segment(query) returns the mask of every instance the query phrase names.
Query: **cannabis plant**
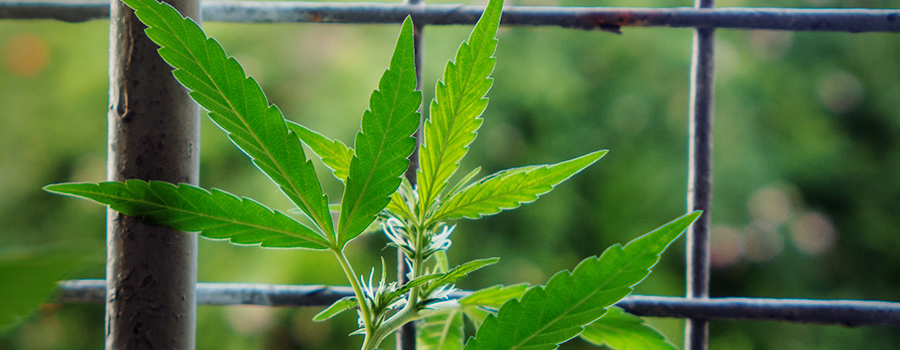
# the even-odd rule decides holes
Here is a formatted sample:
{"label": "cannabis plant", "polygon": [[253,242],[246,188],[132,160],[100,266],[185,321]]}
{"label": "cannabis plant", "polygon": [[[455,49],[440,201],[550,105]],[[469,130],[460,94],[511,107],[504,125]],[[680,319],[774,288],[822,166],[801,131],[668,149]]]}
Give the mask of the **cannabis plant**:
{"label": "cannabis plant", "polygon": [[[422,95],[417,89],[411,18],[404,21],[389,65],[371,96],[352,147],[285,119],[277,107],[269,104],[258,83],[192,20],[184,18],[169,5],[150,0],[124,0],[147,26],[146,34],[159,45],[160,56],[176,69],[172,73],[190,92],[190,97],[210,112],[209,116],[297,208],[287,213],[268,208],[257,201],[218,190],[156,181],[128,180],[123,182],[69,183],[45,186],[46,191],[90,199],[127,215],[142,217],[144,221],[242,245],[329,251],[339,263],[354,294],[336,302],[314,317],[318,322],[350,309],[357,311],[360,328],[352,334],[363,335],[362,349],[376,349],[383,340],[407,322],[419,321],[418,344],[421,349],[552,349],[578,335],[598,344],[635,348],[628,341],[655,344],[656,348],[672,347],[663,337],[651,331],[638,319],[612,307],[646,277],[665,249],[700,215],[692,212],[626,245],[609,247],[601,256],[584,259],[572,272],[560,271],[543,286],[493,286],[457,299],[449,298],[456,282],[471,272],[498,262],[497,258],[474,260],[451,268],[445,256],[453,238],[466,241],[465,233],[455,233],[454,219],[476,219],[531,202],[603,157],[605,149],[558,163],[507,169],[477,179],[479,168],[468,173],[452,186],[448,186],[482,123],[493,67],[502,0],[491,0],[469,37],[460,47],[454,60],[447,64],[424,123],[414,185],[403,177],[417,143],[413,135],[419,126]],[[367,277],[357,275],[344,250],[360,234],[381,230],[403,254],[408,270],[408,283],[388,282],[382,265],[379,279],[373,268]],[[302,146],[307,145],[345,186],[339,203],[331,205]],[[464,343],[463,314],[478,326],[476,334]]]}

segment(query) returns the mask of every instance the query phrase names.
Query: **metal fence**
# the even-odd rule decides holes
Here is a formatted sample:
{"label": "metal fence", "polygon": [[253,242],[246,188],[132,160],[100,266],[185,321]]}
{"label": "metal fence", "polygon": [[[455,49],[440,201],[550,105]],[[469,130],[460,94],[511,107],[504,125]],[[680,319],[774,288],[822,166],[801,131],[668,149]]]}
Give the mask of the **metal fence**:
{"label": "metal fence", "polygon": [[[707,211],[687,234],[687,292],[685,297],[629,296],[618,305],[637,315],[687,319],[684,349],[696,350],[708,348],[708,321],[714,319],[738,319],[845,325],[849,326],[876,325],[900,327],[900,302],[845,300],[734,298],[709,298],[710,263],[709,242],[712,182],[711,173],[712,129],[714,92],[714,37],[716,28],[851,32],[900,32],[900,10],[748,8],[714,8],[713,0],[697,0],[694,8],[505,7],[501,25],[548,26],[616,32],[623,26],[695,28],[690,77],[688,210],[702,209]],[[179,257],[159,259],[123,252],[130,248],[118,246],[115,229],[111,228],[107,280],[86,280],[61,282],[61,302],[107,302],[107,349],[133,341],[138,328],[130,328],[118,334],[115,329],[126,327],[119,322],[143,322],[141,333],[169,334],[174,339],[170,344],[187,344],[186,348],[193,348],[194,305],[323,306],[351,293],[346,287],[200,283],[195,285],[196,242],[183,242]],[[175,6],[207,21],[247,22],[398,23],[409,13],[421,30],[416,31],[417,55],[422,41],[421,26],[475,23],[483,7],[455,5],[427,5],[415,0],[400,4],[295,2],[207,2],[200,5],[196,0],[173,1]],[[133,20],[120,4],[96,3],[26,3],[0,2],[0,19],[48,19],[75,22],[112,18],[114,32],[118,21],[129,26]],[[175,178],[180,181],[196,181],[194,157],[172,166],[188,169],[178,174],[159,174],[140,169],[109,169],[110,177]],[[159,111],[138,111],[143,106],[123,96],[131,91],[110,89],[110,120]],[[143,264],[141,259],[148,259],[155,264],[171,270],[175,263],[165,259],[182,259],[179,274],[147,272],[143,279],[131,276],[116,281],[109,276]],[[127,297],[119,295],[135,283],[128,278],[143,284],[149,278],[175,296],[167,300],[153,299],[153,291],[134,292]],[[196,107],[175,106],[173,111],[188,114],[186,140],[196,142],[195,127]],[[118,67],[110,84],[121,84],[135,74],[157,74],[153,72],[133,73],[129,67]],[[171,307],[178,321],[147,315],[161,312],[140,312],[143,308]],[[414,330],[406,329],[400,337],[397,348],[412,349]],[[123,123],[109,135],[113,138],[134,133],[133,126]],[[111,213],[110,225],[133,225]],[[122,47],[112,46],[111,55],[116,56]],[[174,83],[170,80],[155,82],[161,86]],[[136,156],[122,153],[121,159]],[[158,159],[165,160],[168,156],[156,154]],[[173,306],[160,303],[171,302],[182,306]],[[181,280],[166,282],[167,277]]]}

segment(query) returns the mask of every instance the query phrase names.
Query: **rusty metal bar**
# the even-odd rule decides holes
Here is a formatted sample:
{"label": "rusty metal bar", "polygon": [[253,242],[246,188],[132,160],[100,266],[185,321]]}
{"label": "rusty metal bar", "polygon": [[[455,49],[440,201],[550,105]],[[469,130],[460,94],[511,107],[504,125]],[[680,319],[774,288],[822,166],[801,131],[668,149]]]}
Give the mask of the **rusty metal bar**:
{"label": "rusty metal bar", "polygon": [[[135,17],[132,10],[118,0],[113,0],[110,27],[110,41],[107,180],[122,181],[128,179],[158,180],[197,184],[199,175],[199,108],[172,75],[170,66],[164,63],[157,52],[158,46],[146,37],[143,24]],[[107,216],[106,349],[193,349],[195,341],[195,302],[197,235],[144,224],[141,220],[109,210]],[[199,21],[199,0],[171,0],[175,7]]]}
{"label": "rusty metal bar", "polygon": [[[714,28],[703,27],[695,29],[693,40],[692,61],[690,84],[689,137],[689,151],[687,197],[687,211],[704,210],[703,215],[687,230],[686,265],[686,298],[691,299],[705,299],[709,297],[710,263],[709,240],[712,197],[712,152],[714,88]],[[708,320],[703,318],[688,318],[685,324],[685,350],[708,350],[709,327]],[[695,0],[695,6],[701,10],[714,8],[714,0]]]}
{"label": "rusty metal bar", "polygon": [[[504,10],[502,25],[553,26],[583,29],[617,30],[621,27],[660,27],[693,28],[699,27],[762,30],[857,32],[900,32],[900,9],[812,9],[790,8],[643,8],[506,6]],[[399,23],[410,14],[418,25],[432,25],[475,24],[484,7],[440,4],[417,5],[411,4],[367,3],[210,1],[202,4],[205,21],[245,23],[305,22],[372,24],[370,23]],[[92,2],[76,3],[46,3],[0,2],[0,19],[48,19],[72,22],[108,19],[109,4]]]}
{"label": "rusty metal bar", "polygon": [[[694,299],[673,297],[632,295],[622,300],[617,305],[636,315],[655,317],[772,321],[852,326],[883,326],[900,327],[900,302],[847,300],[778,299],[770,298],[720,298]],[[289,307],[326,306],[343,297],[354,295],[349,287],[313,285],[277,285],[230,283],[198,283],[197,288],[197,303],[201,305],[252,305],[276,307]],[[102,303],[105,297],[103,280],[72,280],[60,282],[60,294],[56,302],[65,303]],[[451,298],[463,297],[467,292],[451,293]]]}

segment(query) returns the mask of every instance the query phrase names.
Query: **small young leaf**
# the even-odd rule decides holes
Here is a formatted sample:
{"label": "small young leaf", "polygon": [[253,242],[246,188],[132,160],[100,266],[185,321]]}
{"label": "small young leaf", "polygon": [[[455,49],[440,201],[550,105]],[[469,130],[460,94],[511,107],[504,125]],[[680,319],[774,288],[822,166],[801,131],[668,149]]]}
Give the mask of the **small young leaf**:
{"label": "small young leaf", "polygon": [[459,299],[459,303],[464,306],[479,306],[497,309],[504,303],[509,300],[514,298],[518,299],[523,295],[528,288],[530,284],[524,283],[507,286],[497,285],[479,290]]}
{"label": "small young leaf", "polygon": [[691,224],[698,218],[701,212],[692,212],[634,240],[623,247],[617,244],[607,249],[599,258],[593,257],[585,259],[571,272],[564,270],[553,276],[545,286],[537,286],[529,289],[520,300],[513,299],[505,303],[495,316],[489,314],[478,330],[476,336],[466,343],[465,350],[535,349],[556,349],[558,345],[580,334],[584,326],[603,316],[608,308],[632,292],[633,287],[649,275],[651,268],[658,262],[660,254]]}
{"label": "small young leaf", "polygon": [[417,85],[413,44],[412,21],[408,16],[403,24],[389,68],[381,78],[378,89],[370,97],[370,109],[365,112],[362,119],[362,130],[357,134],[355,142],[355,156],[351,159],[343,199],[338,228],[338,246],[342,246],[347,242],[360,234],[390,202],[390,197],[397,189],[401,182],[400,178],[407,169],[409,162],[407,158],[415,148],[415,140],[411,135],[416,131],[419,121],[418,111],[422,97],[421,92],[415,90]]}
{"label": "small young leaf", "polygon": [[286,215],[268,208],[248,198],[239,198],[229,193],[216,189],[211,191],[185,184],[174,185],[170,183],[158,181],[127,180],[123,183],[119,182],[83,183],[67,183],[44,186],[45,191],[93,200],[123,214],[143,218],[148,224],[172,227],[177,230],[192,232],[199,231],[203,237],[214,239],[228,239],[234,244],[248,245],[259,244],[263,247],[287,248],[325,249],[330,245],[323,236]]}
{"label": "small young leaf", "polygon": [[495,257],[493,258],[479,259],[468,262],[458,266],[452,269],[446,273],[440,278],[431,283],[425,293],[427,295],[442,286],[454,283],[461,279],[470,273],[490,265],[497,263],[500,259]]}
{"label": "small young leaf", "polygon": [[358,307],[358,300],[354,297],[349,296],[340,299],[322,311],[317,314],[313,317],[313,321],[318,322],[322,322],[327,320],[349,309],[353,308]]}
{"label": "small young leaf", "polygon": [[678,347],[671,343],[664,335],[654,328],[646,324],[642,318],[628,313],[617,307],[610,307],[604,316],[586,327],[580,335],[583,339],[598,346],[604,346],[616,350],[678,350]]}
{"label": "small young leaf", "polygon": [[464,157],[482,122],[481,116],[487,105],[485,95],[493,84],[490,75],[496,62],[493,56],[497,44],[496,35],[499,24],[503,0],[491,0],[466,42],[462,43],[457,52],[455,61],[448,62],[445,68],[443,79],[437,83],[434,100],[430,104],[430,117],[423,127],[424,141],[419,153],[420,168],[417,173],[422,208],[426,209],[432,205],[446,185],[447,181],[457,170],[460,160]]}
{"label": "small young leaf", "polygon": [[571,160],[549,165],[531,166],[505,170],[488,176],[464,188],[447,199],[434,216],[433,220],[442,220],[466,217],[474,219],[486,215],[496,214],[502,210],[516,208],[522,204],[534,201],[541,195],[550,191],[557,185],[592,164],[605,155],[607,151],[602,150],[593,152]]}
{"label": "small young leaf", "polygon": [[462,313],[459,309],[449,309],[427,317],[417,322],[417,333],[416,350],[461,350],[463,346],[464,328]]}
{"label": "small young leaf", "polygon": [[301,141],[305,144],[316,154],[320,157],[324,164],[330,168],[337,179],[344,182],[349,174],[349,165],[354,151],[339,140],[329,138],[302,125],[293,121],[287,120],[287,125],[290,130],[298,135]]}
{"label": "small young leaf", "polygon": [[228,57],[218,42],[208,37],[192,19],[183,18],[171,5],[153,0],[123,0],[126,4],[134,9],[137,17],[148,26],[145,32],[150,39],[160,45],[159,54],[164,60],[175,68],[173,75],[190,91],[190,96],[199,104],[210,111],[209,117],[227,133],[231,141],[248,155],[256,166],[278,185],[285,194],[324,232],[334,232],[332,220],[327,207],[328,201],[322,190],[312,164],[306,158],[301,144],[298,138],[289,134],[283,115],[277,107],[269,104],[259,85],[254,79],[246,77],[243,69],[235,59]]}

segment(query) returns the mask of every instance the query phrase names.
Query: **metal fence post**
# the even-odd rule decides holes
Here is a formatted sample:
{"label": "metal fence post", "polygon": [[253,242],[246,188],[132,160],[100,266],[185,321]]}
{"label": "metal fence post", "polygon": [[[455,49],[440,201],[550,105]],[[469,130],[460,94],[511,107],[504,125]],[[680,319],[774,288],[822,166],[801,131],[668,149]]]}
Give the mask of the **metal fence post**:
{"label": "metal fence post", "polygon": [[[712,138],[714,75],[714,27],[699,27],[694,31],[690,90],[689,135],[689,164],[687,206],[689,211],[704,210],[704,214],[687,230],[686,267],[686,298],[698,298],[705,299],[709,297],[710,261],[709,242],[712,195]],[[708,346],[708,319],[688,318],[685,324],[685,350],[706,350]],[[696,0],[695,9],[711,9],[714,5],[714,0]]]}
{"label": "metal fence post", "polygon": [[[117,0],[111,0],[110,35],[108,138],[107,180],[119,181],[129,179],[160,180],[197,184],[199,171],[199,110],[186,91],[170,74],[171,69],[156,53],[157,46],[144,35],[144,27],[134,15],[132,10]],[[195,299],[197,236],[164,228],[147,226],[137,219],[109,211],[108,216],[107,243],[106,349],[193,349],[195,345]],[[169,2],[182,12],[199,21],[199,0],[175,0]]]}

